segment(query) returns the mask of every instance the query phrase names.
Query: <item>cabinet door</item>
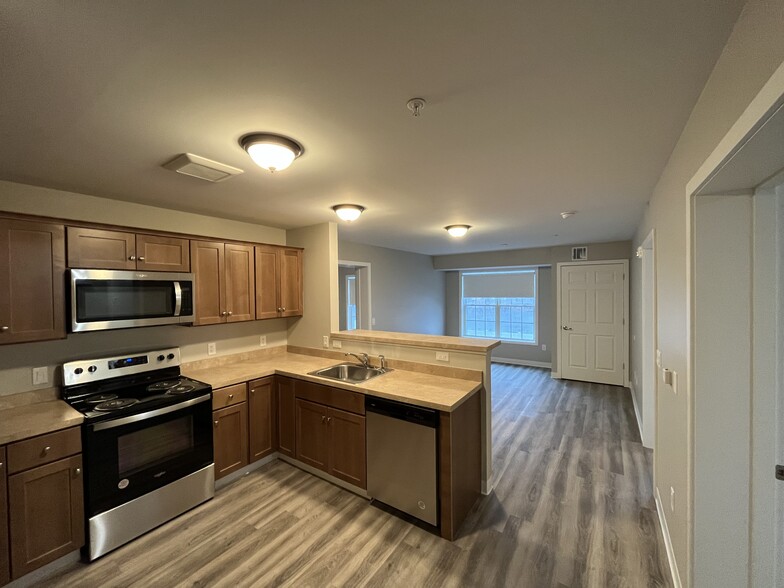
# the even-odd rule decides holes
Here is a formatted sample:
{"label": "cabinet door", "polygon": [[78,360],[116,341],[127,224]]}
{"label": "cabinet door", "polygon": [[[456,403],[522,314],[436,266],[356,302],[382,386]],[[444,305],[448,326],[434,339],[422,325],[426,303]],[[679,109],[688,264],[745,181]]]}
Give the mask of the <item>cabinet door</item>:
{"label": "cabinet door", "polygon": [[194,325],[201,325],[223,323],[227,321],[223,304],[225,299],[224,260],[224,243],[192,240],[190,244],[191,250],[191,263],[195,276],[196,302]]}
{"label": "cabinet door", "polygon": [[277,447],[280,453],[291,457],[295,457],[296,440],[296,414],[294,384],[292,379],[281,377],[276,377],[277,399]]}
{"label": "cabinet door", "polygon": [[65,338],[65,299],[64,295],[65,271],[65,231],[61,225],[5,219],[0,219],[0,343],[14,343]]}
{"label": "cabinet door", "polygon": [[68,227],[67,231],[68,249],[68,267],[77,268],[132,270],[136,269],[135,235],[131,233],[76,227]]}
{"label": "cabinet door", "polygon": [[136,249],[137,261],[136,266],[138,270],[153,271],[184,272],[190,272],[189,240],[184,239],[153,235],[137,234],[136,239]]}
{"label": "cabinet door", "polygon": [[218,479],[240,469],[248,464],[247,403],[243,403],[227,407],[213,412],[214,430],[214,448],[215,478]]}
{"label": "cabinet door", "polygon": [[226,273],[225,277],[227,322],[235,322],[255,320],[255,285],[254,250],[252,245],[225,244]]}
{"label": "cabinet door", "polygon": [[303,269],[303,250],[286,248],[279,251],[279,268],[280,278],[279,283],[281,316],[286,317],[303,316],[303,283],[302,279]]}
{"label": "cabinet door", "polygon": [[256,319],[278,318],[280,305],[279,295],[279,268],[278,247],[261,245],[255,247],[255,275]]}
{"label": "cabinet door", "polygon": [[326,407],[304,400],[296,399],[296,458],[304,463],[321,470],[328,471],[328,463],[329,455]]}
{"label": "cabinet door", "polygon": [[361,488],[366,489],[366,436],[365,417],[329,407],[327,413],[330,455],[328,473],[336,477]]}
{"label": "cabinet door", "polygon": [[274,426],[275,422],[274,415],[274,378],[270,377],[249,382],[249,459],[251,463],[269,455],[274,452]]}
{"label": "cabinet door", "polygon": [[84,520],[83,485],[81,473],[82,463],[81,454],[8,477],[9,491],[11,559],[12,578],[16,579],[81,547],[84,543]]}
{"label": "cabinet door", "polygon": [[0,586],[7,584],[10,580],[10,568],[8,538],[8,516],[7,491],[5,448],[0,447]]}

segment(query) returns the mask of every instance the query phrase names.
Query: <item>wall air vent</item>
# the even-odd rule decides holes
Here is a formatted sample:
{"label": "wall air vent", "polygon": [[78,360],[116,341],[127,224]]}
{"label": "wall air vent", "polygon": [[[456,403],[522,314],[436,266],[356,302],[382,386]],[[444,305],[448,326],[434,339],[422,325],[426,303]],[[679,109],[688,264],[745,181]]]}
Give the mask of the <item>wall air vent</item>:
{"label": "wall air vent", "polygon": [[220,182],[230,178],[235,175],[245,173],[242,169],[237,168],[189,153],[183,153],[161,167],[185,175],[211,182]]}
{"label": "wall air vent", "polygon": [[571,261],[584,261],[588,259],[588,250],[587,246],[580,246],[578,247],[572,247],[571,254]]}

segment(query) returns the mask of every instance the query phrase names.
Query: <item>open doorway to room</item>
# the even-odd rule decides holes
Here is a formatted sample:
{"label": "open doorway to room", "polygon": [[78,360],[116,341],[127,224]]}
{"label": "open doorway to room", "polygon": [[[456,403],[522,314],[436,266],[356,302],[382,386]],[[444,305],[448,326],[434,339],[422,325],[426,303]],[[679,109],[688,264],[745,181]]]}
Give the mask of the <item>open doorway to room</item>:
{"label": "open doorway to room", "polygon": [[353,330],[358,329],[371,330],[373,322],[371,308],[371,264],[363,262],[339,261],[338,266],[339,292],[339,330]]}

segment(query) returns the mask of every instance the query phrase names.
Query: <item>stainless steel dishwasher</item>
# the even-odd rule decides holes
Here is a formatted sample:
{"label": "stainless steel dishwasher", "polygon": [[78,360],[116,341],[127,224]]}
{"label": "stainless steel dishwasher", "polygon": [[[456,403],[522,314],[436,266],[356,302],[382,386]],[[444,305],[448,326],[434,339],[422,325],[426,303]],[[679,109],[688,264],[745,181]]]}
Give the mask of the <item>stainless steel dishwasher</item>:
{"label": "stainless steel dishwasher", "polygon": [[433,525],[438,525],[437,462],[437,443],[438,411],[379,398],[366,396],[367,490],[370,497]]}

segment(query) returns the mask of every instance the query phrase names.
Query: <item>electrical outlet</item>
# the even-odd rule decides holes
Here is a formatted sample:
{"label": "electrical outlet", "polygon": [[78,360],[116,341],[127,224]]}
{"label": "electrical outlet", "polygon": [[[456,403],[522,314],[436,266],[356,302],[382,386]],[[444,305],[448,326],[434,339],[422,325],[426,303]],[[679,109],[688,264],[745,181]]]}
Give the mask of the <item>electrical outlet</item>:
{"label": "electrical outlet", "polygon": [[376,321],[375,317],[372,317],[371,320],[371,325],[374,326],[376,325]]}
{"label": "electrical outlet", "polygon": [[209,343],[208,344],[208,355],[215,355],[216,353],[216,344],[215,342],[211,342]]}
{"label": "electrical outlet", "polygon": [[33,385],[43,385],[49,383],[48,374],[48,367],[38,367],[32,369],[32,381]]}
{"label": "electrical outlet", "polygon": [[334,348],[341,349],[342,347],[342,342],[339,340],[333,340],[332,343],[332,347]]}
{"label": "electrical outlet", "polygon": [[265,347],[267,344],[266,336],[265,335],[261,335],[259,338],[259,346],[261,347]]}
{"label": "electrical outlet", "polygon": [[671,485],[670,490],[670,504],[671,512],[674,512],[675,506],[675,490]]}
{"label": "electrical outlet", "polygon": [[541,350],[544,351],[548,350],[547,349],[547,345],[546,344],[542,344],[541,346]]}
{"label": "electrical outlet", "polygon": [[324,348],[329,348],[329,336],[324,335],[322,339],[322,343]]}
{"label": "electrical outlet", "polygon": [[449,360],[449,353],[447,352],[436,352],[436,359],[437,361],[441,361],[448,362]]}

